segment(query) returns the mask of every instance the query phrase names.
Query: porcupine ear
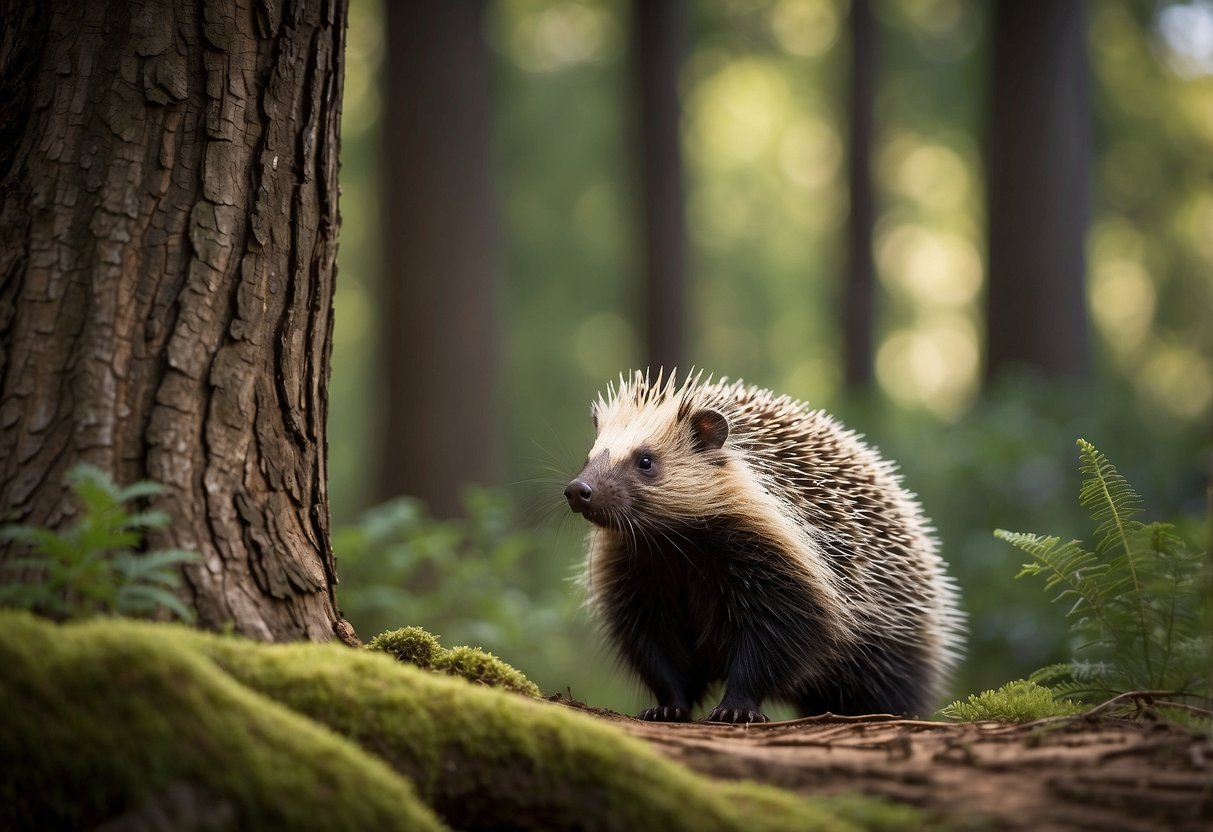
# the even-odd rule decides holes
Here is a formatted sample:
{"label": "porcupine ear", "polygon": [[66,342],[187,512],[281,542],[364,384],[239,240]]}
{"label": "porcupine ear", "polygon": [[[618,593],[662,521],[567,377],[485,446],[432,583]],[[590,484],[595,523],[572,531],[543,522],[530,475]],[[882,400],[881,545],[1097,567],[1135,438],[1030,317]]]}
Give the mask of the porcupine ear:
{"label": "porcupine ear", "polygon": [[719,412],[709,409],[703,409],[691,414],[690,422],[696,451],[716,450],[722,447],[729,434],[729,426],[726,418]]}

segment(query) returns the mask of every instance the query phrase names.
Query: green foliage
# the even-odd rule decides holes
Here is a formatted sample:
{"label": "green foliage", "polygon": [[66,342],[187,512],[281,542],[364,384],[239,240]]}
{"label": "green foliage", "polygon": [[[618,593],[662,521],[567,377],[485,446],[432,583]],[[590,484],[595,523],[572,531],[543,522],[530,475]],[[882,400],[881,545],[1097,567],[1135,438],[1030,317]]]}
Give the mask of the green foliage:
{"label": "green foliage", "polygon": [[540,694],[538,687],[517,670],[491,653],[475,648],[460,646],[449,649],[442,648],[433,635],[418,627],[407,627],[379,634],[369,642],[368,648],[390,653],[400,661],[414,665],[422,669],[440,672],[489,687],[496,687],[534,697]]}
{"label": "green foliage", "polygon": [[980,694],[970,694],[966,700],[957,700],[941,709],[940,713],[946,718],[957,721],[994,720],[1017,722],[1027,722],[1049,717],[1073,715],[1084,711],[1082,706],[1068,699],[1055,697],[1053,691],[1030,680],[1014,680],[995,690],[987,690]]}
{"label": "green foliage", "polygon": [[871,401],[867,407],[854,406],[841,413],[849,424],[864,431],[904,472],[906,484],[919,495],[934,526],[950,573],[956,577],[970,621],[968,658],[958,672],[951,693],[953,698],[1002,685],[1007,679],[1025,677],[1043,665],[1069,660],[1071,653],[1067,620],[1052,608],[1048,598],[1033,581],[1007,581],[1021,566],[1020,552],[991,535],[991,529],[1044,529],[1064,540],[1087,537],[1091,521],[1074,498],[1082,485],[1077,466],[1069,462],[1075,435],[1098,436],[1096,443],[1150,500],[1157,517],[1175,518],[1180,536],[1191,540],[1206,532],[1203,460],[1208,455],[1204,431],[1164,429],[1123,406],[1131,392],[1117,387],[1050,380],[1026,373],[1001,378],[967,418],[949,426]]}
{"label": "green foliage", "polygon": [[1187,547],[1169,523],[1139,521],[1142,500],[1106,457],[1087,441],[1080,439],[1081,503],[1096,524],[1092,548],[1075,539],[1063,544],[1058,537],[997,530],[995,535],[1026,552],[1034,559],[1023,566],[1020,575],[1042,576],[1055,601],[1068,603],[1071,629],[1092,658],[1050,665],[1033,675],[1032,681],[1054,685],[1060,694],[1088,700],[1137,689],[1166,690],[1189,696],[1207,695],[1211,639],[1206,615],[1209,589],[1208,564],[1204,553]]}
{"label": "green foliage", "polygon": [[180,584],[179,566],[199,559],[197,553],[173,549],[137,552],[147,531],[164,528],[170,518],[161,511],[131,511],[127,504],[162,493],[163,486],[146,480],[121,489],[104,471],[83,462],[70,469],[66,479],[83,510],[74,523],[62,530],[12,524],[0,529],[0,537],[28,547],[31,554],[7,560],[1,568],[19,573],[17,579],[0,587],[0,605],[29,610],[54,619],[81,618],[104,612],[128,616],[153,616],[162,608],[185,620],[192,620],[193,613],[173,592]]}
{"label": "green foliage", "polygon": [[553,531],[523,528],[509,497],[498,490],[476,489],[465,494],[466,518],[433,519],[420,501],[403,497],[367,511],[356,525],[338,529],[334,536],[342,611],[360,633],[391,631],[405,620],[442,635],[447,644],[471,644],[508,658],[544,691],[570,689],[580,698],[593,694],[596,702],[625,710],[639,705],[624,676],[612,670],[603,641],[595,636],[580,606],[581,593],[569,580],[581,558],[581,532],[559,539]]}
{"label": "green foliage", "polygon": [[544,622],[536,621],[535,599],[518,587],[527,586],[526,563],[540,558],[541,544],[536,534],[515,527],[510,502],[498,492],[475,488],[465,495],[466,519],[437,519],[430,516],[424,504],[414,498],[400,497],[367,511],[356,525],[338,529],[333,536],[342,584],[342,602],[357,611],[349,614],[359,628],[377,632],[404,618],[466,643],[527,645],[536,627],[543,629]]}

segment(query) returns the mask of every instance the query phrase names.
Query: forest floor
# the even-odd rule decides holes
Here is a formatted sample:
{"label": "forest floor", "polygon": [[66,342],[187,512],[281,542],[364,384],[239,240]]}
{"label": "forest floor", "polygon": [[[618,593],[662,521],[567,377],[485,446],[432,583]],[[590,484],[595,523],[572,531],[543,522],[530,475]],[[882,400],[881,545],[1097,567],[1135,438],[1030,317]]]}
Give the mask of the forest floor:
{"label": "forest floor", "polygon": [[753,780],[809,795],[859,792],[911,804],[952,829],[1011,830],[1213,830],[1213,745],[1207,737],[1155,718],[1146,709],[1135,719],[1096,714],[1021,724],[994,722],[950,723],[900,719],[888,716],[811,718],[746,726],[700,723],[673,724],[645,722],[611,712],[574,705],[611,721],[668,756],[701,773],[718,778]]}

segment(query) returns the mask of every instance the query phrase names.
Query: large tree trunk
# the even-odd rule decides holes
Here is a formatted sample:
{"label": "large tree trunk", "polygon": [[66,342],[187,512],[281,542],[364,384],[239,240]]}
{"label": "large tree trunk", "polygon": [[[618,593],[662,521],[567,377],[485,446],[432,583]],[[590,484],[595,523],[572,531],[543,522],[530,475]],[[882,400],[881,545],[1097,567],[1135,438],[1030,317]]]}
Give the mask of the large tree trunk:
{"label": "large tree trunk", "polygon": [[121,483],[149,477],[169,486],[160,504],[173,520],[151,543],[197,550],[203,561],[186,569],[186,592],[203,627],[235,626],[236,631],[265,640],[330,639],[337,621],[327,499],[325,430],[337,211],[337,174],[346,4],[343,0],[285,3],[219,0],[99,0],[37,4],[17,1],[4,6],[0,40],[6,131],[0,192],[0,514],[8,520],[56,527],[74,512],[62,475],[81,459],[108,470]]}
{"label": "large tree trunk", "polygon": [[993,16],[993,78],[989,148],[989,274],[987,303],[988,343],[987,375],[992,377],[1007,365],[1024,364],[1056,377],[1088,374],[1091,363],[1085,300],[1085,235],[1089,210],[1089,126],[1084,4],[1051,0],[997,0]]}
{"label": "large tree trunk", "polygon": [[844,294],[843,334],[845,379],[849,389],[866,392],[870,389],[873,377],[875,268],[872,253],[872,237],[875,220],[875,207],[871,171],[871,153],[875,91],[875,22],[869,0],[852,0],[849,25],[851,44],[851,79],[849,100],[848,173],[850,209],[847,233],[848,271]]}
{"label": "large tree trunk", "polygon": [[382,317],[386,370],[385,451],[380,458],[379,497],[407,494],[423,498],[438,517],[462,513],[461,490],[466,484],[490,482],[496,478],[495,432],[496,276],[498,268],[491,171],[489,64],[483,33],[483,0],[413,0],[386,4],[388,42],[384,149],[388,179],[386,237],[387,282]]}
{"label": "large tree trunk", "polygon": [[684,0],[635,0],[632,5],[633,31],[632,57],[635,95],[638,101],[638,137],[642,202],[643,282],[641,318],[644,322],[646,358],[652,368],[663,366],[668,370],[681,365],[684,356],[686,238],[681,148],[681,111],[677,86],[685,31]]}

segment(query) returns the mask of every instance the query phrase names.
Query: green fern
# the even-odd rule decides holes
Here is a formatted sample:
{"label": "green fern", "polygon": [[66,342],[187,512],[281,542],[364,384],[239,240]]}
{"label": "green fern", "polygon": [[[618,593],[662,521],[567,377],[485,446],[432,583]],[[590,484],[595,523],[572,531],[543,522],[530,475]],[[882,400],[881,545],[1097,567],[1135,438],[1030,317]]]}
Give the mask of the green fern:
{"label": "green fern", "polygon": [[83,510],[75,522],[62,530],[16,525],[0,528],[0,537],[24,546],[30,553],[0,563],[0,570],[9,573],[0,589],[0,605],[26,609],[57,620],[79,618],[105,612],[129,616],[152,616],[162,608],[183,619],[192,621],[193,613],[173,592],[180,584],[180,565],[198,560],[197,553],[173,549],[142,553],[137,551],[148,531],[163,528],[170,520],[166,513],[155,511],[128,513],[127,503],[162,493],[162,485],[144,480],[125,488],[118,487],[105,472],[86,463],[71,468],[66,479]]}
{"label": "green fern", "polygon": [[1028,722],[1051,717],[1072,715],[1082,712],[1083,708],[1064,696],[1056,696],[1054,691],[1033,681],[1020,679],[1010,682],[995,690],[987,690],[980,694],[971,695],[965,700],[957,700],[941,709],[940,713],[946,718],[956,721],[995,720],[1017,722]]}
{"label": "green fern", "polygon": [[1096,525],[1090,549],[1077,540],[1062,544],[1058,538],[997,530],[995,534],[1033,557],[1018,574],[1044,576],[1046,591],[1054,593],[1054,602],[1066,602],[1072,630],[1089,659],[1045,667],[1032,676],[1030,681],[1052,687],[1056,694],[1089,701],[1117,693],[1140,689],[1177,691],[1180,695],[1207,696],[1210,637],[1203,613],[1208,597],[1208,569],[1205,554],[1188,548],[1168,523],[1141,523],[1142,500],[1106,457],[1087,441],[1079,439],[1080,469],[1084,477],[1079,499]]}

